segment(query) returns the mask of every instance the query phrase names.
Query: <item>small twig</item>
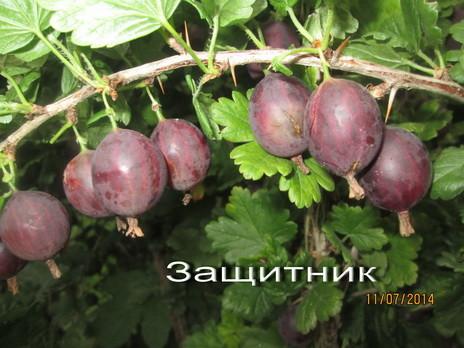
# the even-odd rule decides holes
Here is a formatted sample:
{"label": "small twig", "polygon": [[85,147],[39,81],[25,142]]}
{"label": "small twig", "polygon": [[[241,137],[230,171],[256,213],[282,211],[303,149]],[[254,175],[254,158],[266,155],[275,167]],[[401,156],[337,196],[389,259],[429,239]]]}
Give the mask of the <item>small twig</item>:
{"label": "small twig", "polygon": [[[379,79],[400,89],[414,89],[423,90],[444,95],[454,99],[460,102],[464,102],[464,88],[456,83],[394,69],[377,64],[347,56],[343,56],[329,63],[331,69],[351,72]],[[43,112],[25,123],[0,143],[0,152],[10,145],[16,146],[25,136],[51,118],[97,93],[97,89],[89,86],[85,86],[72,94],[51,104],[43,106]],[[121,86],[156,75],[166,71],[170,71],[188,66],[194,66],[196,63],[190,55],[177,55],[118,72],[109,76],[110,81],[114,79],[120,82]],[[215,63],[233,66],[244,65],[252,63],[271,63],[275,57],[285,54],[288,50],[276,49],[263,50],[228,51],[216,52]],[[318,57],[305,54],[288,55],[281,63],[286,64],[297,64],[305,66],[321,67],[321,63]],[[198,56],[203,62],[207,62],[208,52],[197,52]]]}

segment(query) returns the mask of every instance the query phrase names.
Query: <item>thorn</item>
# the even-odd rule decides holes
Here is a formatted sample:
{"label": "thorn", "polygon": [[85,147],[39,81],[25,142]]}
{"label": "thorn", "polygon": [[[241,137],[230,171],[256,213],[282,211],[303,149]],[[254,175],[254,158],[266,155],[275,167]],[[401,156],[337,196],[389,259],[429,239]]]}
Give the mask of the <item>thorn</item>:
{"label": "thorn", "polygon": [[336,62],[338,59],[342,54],[345,48],[348,46],[350,38],[352,37],[348,36],[337,48],[333,53],[332,57],[331,62]]}
{"label": "thorn", "polygon": [[163,95],[165,95],[164,84],[163,86],[162,80],[161,80],[159,75],[157,76],[156,77],[157,81],[159,85]]}
{"label": "thorn", "polygon": [[237,87],[237,80],[235,72],[235,65],[231,65],[229,61],[230,70],[233,81],[235,87]]}
{"label": "thorn", "polygon": [[184,21],[184,28],[185,36],[185,40],[189,47],[190,45],[191,47],[189,37],[188,26],[186,21]]}
{"label": "thorn", "polygon": [[397,93],[398,89],[397,87],[392,87],[390,92],[387,109],[385,120],[385,123],[387,123],[390,115],[391,113],[393,103]]}
{"label": "thorn", "polygon": [[173,38],[169,38],[168,41],[168,45],[174,50],[178,53],[180,54],[184,54],[186,53],[183,47]]}

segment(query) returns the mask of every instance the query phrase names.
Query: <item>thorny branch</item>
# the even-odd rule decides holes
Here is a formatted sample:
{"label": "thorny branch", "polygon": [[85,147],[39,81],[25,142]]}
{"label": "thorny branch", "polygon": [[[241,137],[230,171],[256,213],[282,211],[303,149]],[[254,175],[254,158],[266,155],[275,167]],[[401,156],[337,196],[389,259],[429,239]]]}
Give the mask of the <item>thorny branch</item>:
{"label": "thorny branch", "polygon": [[[428,91],[450,97],[460,102],[464,102],[464,87],[453,82],[406,72],[347,56],[335,57],[328,60],[331,69],[352,72],[382,80],[387,87],[398,89],[415,89]],[[21,140],[36,128],[51,118],[74,106],[98,92],[94,87],[86,86],[72,94],[51,104],[38,108],[32,119],[27,121],[0,143],[0,152],[7,148],[14,149]],[[137,81],[156,76],[164,72],[195,65],[193,58],[187,54],[180,54],[118,72],[107,77],[111,85],[119,87]],[[289,51],[278,49],[264,49],[260,50],[228,51],[216,52],[215,63],[220,66],[232,69],[236,66],[254,63],[269,63],[276,57]],[[306,54],[294,54],[285,58],[282,63],[317,67],[321,67],[320,58]],[[208,52],[197,52],[200,59],[206,63],[208,58]]]}

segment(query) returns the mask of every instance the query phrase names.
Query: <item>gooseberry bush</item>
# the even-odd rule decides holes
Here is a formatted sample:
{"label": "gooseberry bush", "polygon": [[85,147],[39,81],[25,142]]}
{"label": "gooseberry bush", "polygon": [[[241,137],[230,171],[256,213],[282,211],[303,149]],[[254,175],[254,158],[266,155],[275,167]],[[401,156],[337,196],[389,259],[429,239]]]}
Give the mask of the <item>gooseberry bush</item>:
{"label": "gooseberry bush", "polygon": [[[0,262],[0,347],[101,347],[270,348],[293,347],[464,347],[464,146],[464,87],[464,2],[460,0],[120,0],[0,0]],[[346,276],[336,280],[309,273],[308,267],[319,273],[323,269],[371,269],[375,281]],[[200,268],[215,273],[216,277],[196,277],[184,282],[170,281],[180,277],[168,265],[178,260],[189,264],[191,273]],[[263,268],[270,277],[252,282],[253,274],[220,278],[221,270]],[[298,278],[289,272],[278,281],[271,272],[275,268],[299,270]]]}

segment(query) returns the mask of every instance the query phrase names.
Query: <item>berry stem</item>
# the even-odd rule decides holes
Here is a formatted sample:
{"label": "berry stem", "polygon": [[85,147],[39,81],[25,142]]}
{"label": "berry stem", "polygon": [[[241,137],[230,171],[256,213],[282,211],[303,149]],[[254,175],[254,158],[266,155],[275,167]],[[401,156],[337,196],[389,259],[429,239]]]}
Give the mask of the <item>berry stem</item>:
{"label": "berry stem", "polygon": [[211,74],[215,72],[214,61],[215,51],[214,51],[218,34],[219,28],[219,16],[217,15],[213,17],[213,23],[211,40],[210,40],[208,52],[208,68]]}
{"label": "berry stem", "polygon": [[290,159],[294,162],[298,169],[299,170],[305,175],[309,174],[310,173],[310,169],[308,168],[304,162],[302,155],[298,155],[293,157]]}
{"label": "berry stem", "polygon": [[415,233],[414,227],[412,225],[410,216],[409,211],[406,210],[398,213],[399,225],[400,231],[400,235],[404,237],[408,237]]}
{"label": "berry stem", "polygon": [[258,49],[263,49],[266,47],[265,43],[264,43],[247,27],[243,24],[241,24],[240,27],[247,35],[252,41]]}
{"label": "berry stem", "polygon": [[434,52],[435,54],[438,59],[440,68],[443,69],[447,68],[446,67],[444,59],[439,49],[435,49]]}
{"label": "berry stem", "polygon": [[68,129],[72,127],[72,123],[68,122],[66,122],[55,134],[50,140],[49,142],[50,144],[54,144]]}
{"label": "berry stem", "polygon": [[113,131],[117,129],[117,124],[115,118],[115,113],[114,109],[110,106],[107,97],[107,93],[105,90],[102,94],[102,98],[105,106],[106,112],[106,114],[110,120],[112,127]]}
{"label": "berry stem", "polygon": [[318,50],[322,68],[324,76],[324,81],[325,81],[331,78],[330,72],[329,69],[329,65],[325,57],[322,49],[320,47]]}
{"label": "berry stem", "polygon": [[19,293],[19,289],[17,279],[14,275],[13,277],[7,279],[7,285],[8,289],[13,295],[17,295]]}
{"label": "berry stem", "polygon": [[287,7],[286,9],[293,23],[302,36],[307,39],[309,43],[311,43],[315,40],[314,39],[312,36],[304,27],[299,21],[295,13],[291,7]]}
{"label": "berry stem", "polygon": [[158,123],[161,122],[165,120],[165,118],[161,110],[161,106],[157,100],[156,100],[148,86],[145,87],[145,88],[148,95],[152,103],[152,109],[156,114],[158,122]]}
{"label": "berry stem", "polygon": [[86,145],[87,143],[87,139],[82,136],[78,131],[77,127],[74,125],[72,125],[73,130],[77,141],[80,147],[82,153],[83,152],[88,150],[88,149]]}
{"label": "berry stem", "polygon": [[344,178],[347,180],[349,187],[349,198],[353,198],[357,200],[360,200],[364,198],[365,194],[364,190],[360,185],[356,178],[355,177],[354,172],[350,171]]}
{"label": "berry stem", "polygon": [[46,261],[46,265],[47,265],[51,274],[54,279],[58,279],[61,278],[62,274],[58,266],[54,260],[52,259],[50,259]]}

